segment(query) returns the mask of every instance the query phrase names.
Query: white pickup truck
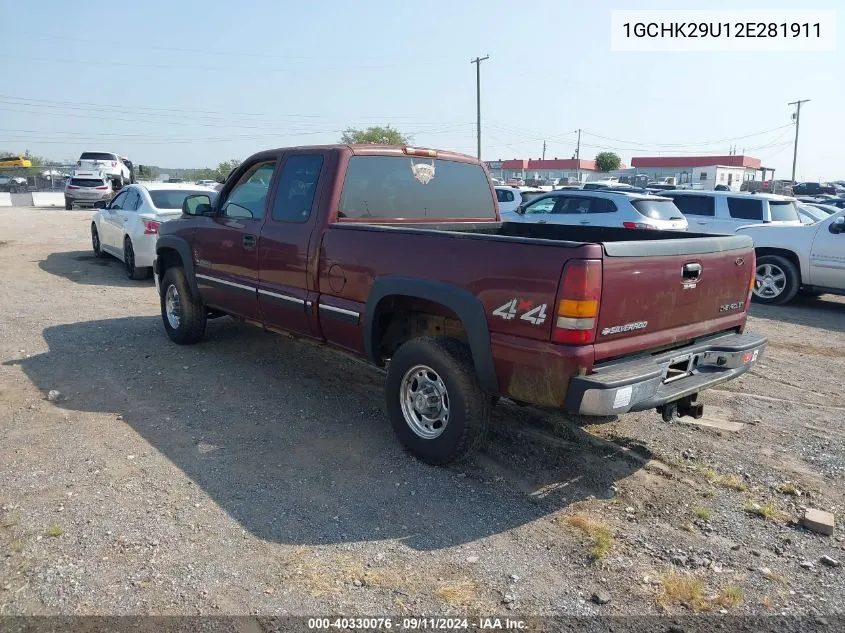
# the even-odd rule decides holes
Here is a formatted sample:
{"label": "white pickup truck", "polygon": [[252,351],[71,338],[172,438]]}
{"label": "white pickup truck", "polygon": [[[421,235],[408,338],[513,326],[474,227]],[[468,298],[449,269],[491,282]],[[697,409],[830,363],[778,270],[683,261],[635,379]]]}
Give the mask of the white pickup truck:
{"label": "white pickup truck", "polygon": [[799,291],[809,295],[834,294],[845,294],[845,209],[813,224],[796,226],[788,225],[752,225],[739,228],[736,233],[752,236],[756,254],[756,272],[753,299],[760,303],[778,305],[783,304],[793,299]]}

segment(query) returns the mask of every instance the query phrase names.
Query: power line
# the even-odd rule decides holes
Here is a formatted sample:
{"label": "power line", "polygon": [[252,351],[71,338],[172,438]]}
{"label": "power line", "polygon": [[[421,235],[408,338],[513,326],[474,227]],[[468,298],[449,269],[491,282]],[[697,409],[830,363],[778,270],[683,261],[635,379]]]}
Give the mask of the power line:
{"label": "power line", "polygon": [[660,143],[632,141],[623,140],[604,136],[585,131],[584,134],[605,140],[632,145],[643,145],[651,147],[678,147],[702,145],[713,145],[721,143],[745,139],[766,134],[789,127],[792,124],[787,124],[770,129],[741,136],[718,139],[709,141],[674,143]]}

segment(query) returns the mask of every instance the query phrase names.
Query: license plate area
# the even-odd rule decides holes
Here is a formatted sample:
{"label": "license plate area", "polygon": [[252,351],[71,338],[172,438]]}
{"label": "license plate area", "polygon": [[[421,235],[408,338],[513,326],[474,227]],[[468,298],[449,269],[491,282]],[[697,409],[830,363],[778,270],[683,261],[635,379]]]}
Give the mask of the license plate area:
{"label": "license plate area", "polygon": [[699,354],[687,354],[670,359],[666,373],[663,382],[664,384],[673,382],[689,376],[697,366],[699,362]]}

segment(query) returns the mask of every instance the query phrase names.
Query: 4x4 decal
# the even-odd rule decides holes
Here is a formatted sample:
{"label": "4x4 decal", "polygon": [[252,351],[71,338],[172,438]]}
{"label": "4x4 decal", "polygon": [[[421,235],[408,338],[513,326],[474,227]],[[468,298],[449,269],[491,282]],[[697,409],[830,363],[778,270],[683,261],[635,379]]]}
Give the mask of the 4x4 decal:
{"label": "4x4 decal", "polygon": [[534,307],[533,302],[517,298],[514,298],[495,309],[492,314],[506,320],[511,320],[517,316],[518,312],[524,311],[519,318],[538,326],[543,324],[546,319],[546,314],[547,304],[542,304],[538,306]]}

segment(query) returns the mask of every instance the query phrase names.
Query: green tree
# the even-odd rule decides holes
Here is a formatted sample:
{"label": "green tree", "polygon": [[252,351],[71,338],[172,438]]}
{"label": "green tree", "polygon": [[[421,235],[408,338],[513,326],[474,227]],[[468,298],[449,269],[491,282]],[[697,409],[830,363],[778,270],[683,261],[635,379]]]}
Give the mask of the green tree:
{"label": "green tree", "polygon": [[214,170],[214,174],[211,178],[216,180],[221,178],[223,179],[227,178],[231,171],[238,167],[242,161],[239,159],[232,159],[230,160],[224,161],[218,164],[217,168]]}
{"label": "green tree", "polygon": [[341,139],[341,143],[348,144],[375,144],[398,145],[405,145],[409,143],[409,137],[404,135],[394,128],[388,125],[384,127],[378,126],[373,126],[363,130],[354,128],[349,128],[343,132]]}
{"label": "green tree", "polygon": [[601,172],[609,172],[618,169],[621,164],[621,158],[616,153],[610,152],[600,152],[595,158],[596,165]]}

